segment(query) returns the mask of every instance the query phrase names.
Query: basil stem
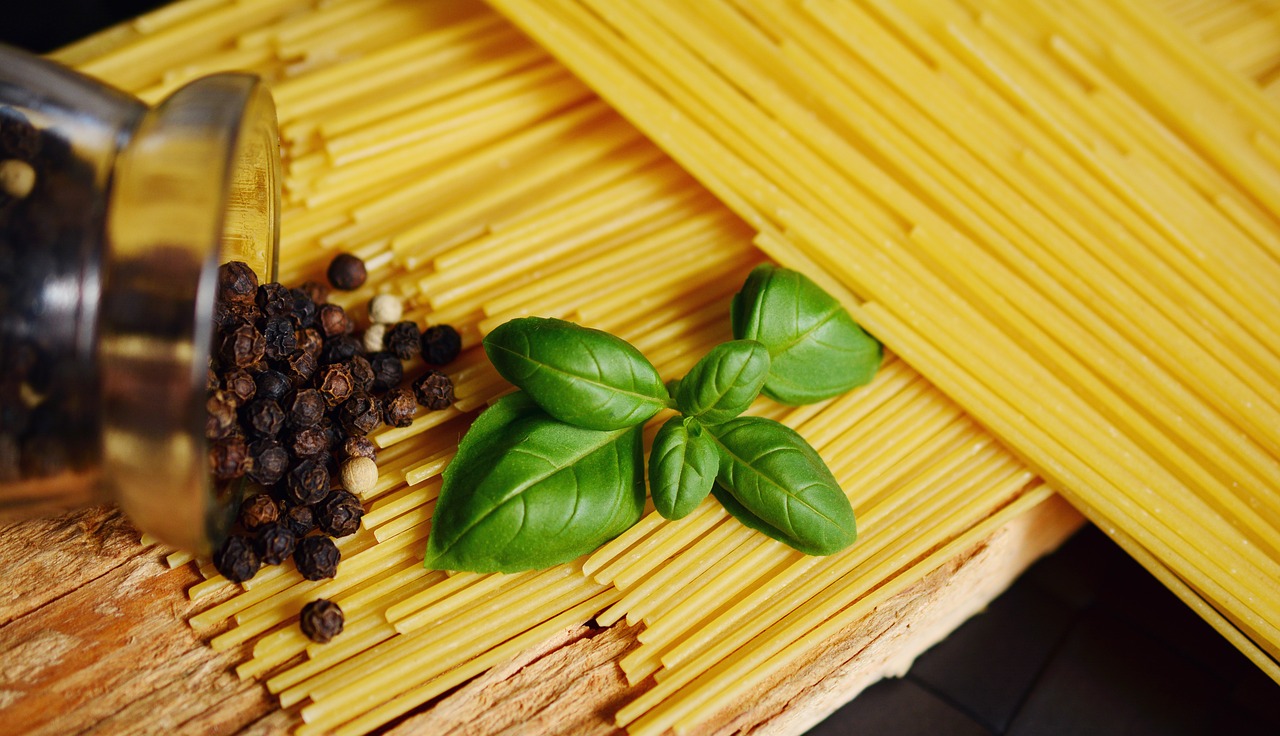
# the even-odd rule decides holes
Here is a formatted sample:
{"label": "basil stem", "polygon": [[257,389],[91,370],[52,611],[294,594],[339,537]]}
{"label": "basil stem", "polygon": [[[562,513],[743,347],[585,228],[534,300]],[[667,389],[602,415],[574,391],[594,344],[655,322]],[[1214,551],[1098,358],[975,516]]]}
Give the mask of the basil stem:
{"label": "basil stem", "polygon": [[718,466],[718,457],[715,443],[703,430],[696,420],[691,418],[673,417],[663,425],[655,436],[650,454],[648,468],[650,492],[656,510],[665,518],[673,520],[682,518],[690,513],[705,499],[714,484]]}
{"label": "basil stem", "polygon": [[586,429],[611,430],[634,426],[644,422],[672,402],[656,368],[630,344],[608,333],[556,319],[529,317],[509,321],[492,331],[483,341],[485,350],[492,363],[502,376],[523,390],[553,418]]}
{"label": "basil stem", "polygon": [[795,431],[775,421],[759,417],[739,417],[724,424],[707,427],[706,432],[715,438],[719,455],[716,496],[730,513],[746,525],[783,542],[806,554],[827,555],[840,551],[854,542],[857,535],[855,518],[851,505],[838,483],[817,452]]}
{"label": "basil stem", "polygon": [[765,345],[771,357],[770,373],[761,391],[767,396],[786,405],[801,405],[827,399],[870,381],[882,361],[882,349],[879,342],[862,330],[838,301],[805,276],[795,271],[764,264],[752,270],[742,289],[732,299],[731,318],[735,338],[757,340]]}
{"label": "basil stem", "polygon": [[483,572],[507,572],[550,567],[590,552],[639,521],[645,500],[641,428],[637,426],[605,431],[587,429],[559,422],[534,405],[529,396],[519,393],[504,397],[475,421],[445,471],[424,561],[429,568]]}
{"label": "basil stem", "polygon": [[707,424],[723,423],[743,413],[758,396],[770,372],[770,356],[764,345],[753,340],[736,340],[718,345],[696,364],[681,381],[675,393],[677,406],[684,415],[694,417]]}

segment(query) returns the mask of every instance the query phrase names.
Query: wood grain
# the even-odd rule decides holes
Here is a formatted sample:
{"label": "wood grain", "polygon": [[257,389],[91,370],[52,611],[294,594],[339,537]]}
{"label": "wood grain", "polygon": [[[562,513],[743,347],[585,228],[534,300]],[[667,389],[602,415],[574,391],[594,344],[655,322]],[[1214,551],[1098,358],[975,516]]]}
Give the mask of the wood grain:
{"label": "wood grain", "polygon": [[[184,591],[201,578],[191,566],[169,570],[160,550],[139,545],[137,533],[115,508],[101,507],[47,520],[26,521],[0,527],[0,580],[5,581],[0,616],[0,733],[61,734],[285,734],[297,720],[296,713],[280,711],[260,683],[239,681],[232,670],[245,651],[214,652],[185,622],[196,609]],[[1031,561],[1060,544],[1081,523],[1079,515],[1057,497],[1017,519],[825,643],[809,657],[752,692],[709,726],[706,733],[799,734],[881,677],[902,673],[914,658],[1001,592]],[[613,712],[653,682],[629,685],[615,663],[636,645],[637,628],[619,624],[609,628],[575,626],[457,689],[388,728],[392,734],[617,734]]]}
{"label": "wood grain", "polygon": [[0,632],[0,731],[37,734],[71,734],[91,729],[96,733],[233,733],[272,711],[275,706],[255,683],[240,683],[230,669],[240,652],[215,653],[196,636],[185,621],[194,608],[184,591],[200,578],[192,568],[169,570],[160,551],[141,546],[137,532],[115,508],[101,507],[49,520],[30,521],[6,526],[0,550],[0,576],[6,588]]}

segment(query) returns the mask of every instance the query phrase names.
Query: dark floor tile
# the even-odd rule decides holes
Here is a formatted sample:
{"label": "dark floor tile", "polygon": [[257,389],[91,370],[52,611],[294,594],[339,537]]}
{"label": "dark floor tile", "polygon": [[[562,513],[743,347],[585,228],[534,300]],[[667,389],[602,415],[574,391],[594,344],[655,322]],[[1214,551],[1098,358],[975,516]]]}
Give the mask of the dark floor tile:
{"label": "dark floor tile", "polygon": [[925,736],[991,736],[991,732],[972,720],[965,714],[910,680],[890,679],[875,684],[810,731],[808,736]]}
{"label": "dark floor tile", "polygon": [[973,618],[917,659],[909,676],[968,711],[977,720],[998,734],[1006,729],[1036,678],[1070,627],[1075,613],[1067,604],[1032,585],[1019,582],[990,604],[987,610]]}
{"label": "dark floor tile", "polygon": [[1093,525],[1085,525],[1052,554],[1038,561],[1024,573],[1020,580],[1037,586],[1076,609],[1082,609],[1092,603],[1106,579],[1115,557],[1119,551],[1115,544]]}
{"label": "dark floor tile", "polygon": [[1117,547],[1111,573],[1099,593],[1094,605],[1124,618],[1148,634],[1164,642],[1209,671],[1218,679],[1233,682],[1250,669],[1257,669],[1238,650],[1154,577]]}
{"label": "dark floor tile", "polygon": [[1007,732],[1008,736],[1175,736],[1204,734],[1218,705],[1228,696],[1223,684],[1210,678],[1207,672],[1128,621],[1091,610],[1079,620],[1043,674]]}
{"label": "dark floor tile", "polygon": [[1229,707],[1233,710],[1246,712],[1258,720],[1269,725],[1271,734],[1280,734],[1280,686],[1261,670],[1251,664],[1251,669],[1242,674],[1232,689]]}
{"label": "dark floor tile", "polygon": [[1202,732],[1206,736],[1219,736],[1225,734],[1231,736],[1275,736],[1279,732],[1276,724],[1271,723],[1251,712],[1226,705],[1212,715]]}

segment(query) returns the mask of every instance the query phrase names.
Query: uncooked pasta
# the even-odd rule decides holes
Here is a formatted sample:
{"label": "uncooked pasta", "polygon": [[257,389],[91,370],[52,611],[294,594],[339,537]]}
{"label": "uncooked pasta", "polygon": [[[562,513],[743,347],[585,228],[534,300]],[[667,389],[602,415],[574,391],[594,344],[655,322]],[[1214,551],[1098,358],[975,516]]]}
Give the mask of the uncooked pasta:
{"label": "uncooked pasta", "polygon": [[[334,580],[306,582],[288,562],[234,588],[205,563],[191,598],[217,600],[190,619],[217,649],[248,645],[238,676],[259,680],[299,717],[299,733],[362,733],[382,726],[565,628],[589,621],[641,624],[640,645],[619,662],[630,682],[656,681],[616,715],[632,734],[684,733],[724,713],[837,632],[1060,491],[1269,674],[1279,680],[1280,620],[1280,317],[1280,126],[1271,107],[1280,47],[1267,32],[1280,18],[1257,5],[1168,0],[794,1],[450,0],[185,0],[61,52],[62,59],[151,101],[204,72],[244,68],[269,80],[278,104],[285,164],[279,280],[316,279],[336,252],[356,253],[370,268],[364,287],[332,297],[358,319],[376,293],[404,300],[407,320],[456,326],[466,350],[450,367],[457,403],[374,433],[381,480],[364,497],[363,529],[338,542],[344,556]],[[768,259],[800,270],[836,296],[886,347],[886,362],[870,386],[799,409],[760,400],[752,410],[800,431],[832,469],[858,515],[860,541],[832,557],[808,557],[733,522],[714,500],[674,523],[654,513],[585,558],[534,573],[450,575],[421,567],[441,474],[474,416],[509,390],[478,349],[480,337],[514,316],[560,317],[619,334],[674,379],[728,334],[729,300],[752,267]],[[301,604],[324,595],[346,611],[346,631],[327,645],[308,642],[295,624]]]}

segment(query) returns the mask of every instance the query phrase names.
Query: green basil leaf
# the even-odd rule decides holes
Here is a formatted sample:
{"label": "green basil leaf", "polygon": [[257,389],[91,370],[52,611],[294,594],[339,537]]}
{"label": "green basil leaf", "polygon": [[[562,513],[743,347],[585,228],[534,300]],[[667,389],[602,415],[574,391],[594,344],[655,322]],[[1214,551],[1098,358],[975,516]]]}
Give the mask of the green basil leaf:
{"label": "green basil leaf", "polygon": [[482,342],[489,359],[503,377],[522,389],[550,415],[564,422],[587,429],[612,430],[640,424],[668,405],[668,393],[656,368],[630,344],[608,333],[556,319],[529,317],[508,321],[492,331]]}
{"label": "green basil leaf", "polygon": [[763,264],[752,271],[740,292],[734,296],[731,307],[731,321],[734,338],[757,340],[765,345],[771,357],[770,373],[762,391],[767,396],[784,404],[797,405],[812,403],[835,396],[870,381],[881,363],[882,349],[879,342],[862,330],[837,300],[799,272]]}
{"label": "green basil leaf", "polygon": [[665,518],[674,520],[684,517],[694,510],[708,494],[714,484],[719,462],[715,443],[694,419],[674,417],[663,424],[655,436],[650,453],[648,469],[650,492],[655,508]]}
{"label": "green basil leaf", "polygon": [[443,474],[448,475],[451,467],[462,467],[486,460],[504,451],[510,440],[506,432],[508,426],[522,418],[544,414],[525,392],[517,391],[501,397],[476,418],[459,443],[455,456]]}
{"label": "green basil leaf", "polygon": [[444,472],[424,561],[429,568],[481,572],[509,572],[550,567],[593,551],[637,522],[643,513],[645,495],[641,430],[639,426],[609,431],[585,429],[554,420],[525,397],[497,403],[480,416],[459,445],[459,450]]}
{"label": "green basil leaf", "polygon": [[[856,523],[852,507],[838,483],[819,455],[798,433],[775,421],[758,417],[739,417],[724,424],[707,427],[706,432],[715,438],[720,459],[717,482],[725,492],[716,492],[727,510],[745,524],[808,554],[827,555],[844,549],[856,540]],[[725,504],[726,493],[733,500]]]}
{"label": "green basil leaf", "polygon": [[706,424],[718,424],[734,418],[747,409],[759,394],[769,375],[770,367],[770,356],[764,345],[753,340],[736,340],[718,345],[699,361],[679,383],[675,396],[678,408],[684,415],[695,417]]}

